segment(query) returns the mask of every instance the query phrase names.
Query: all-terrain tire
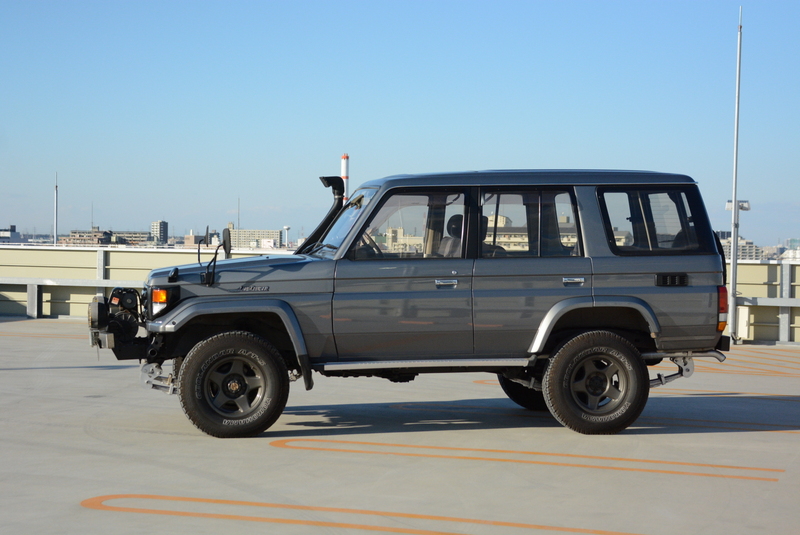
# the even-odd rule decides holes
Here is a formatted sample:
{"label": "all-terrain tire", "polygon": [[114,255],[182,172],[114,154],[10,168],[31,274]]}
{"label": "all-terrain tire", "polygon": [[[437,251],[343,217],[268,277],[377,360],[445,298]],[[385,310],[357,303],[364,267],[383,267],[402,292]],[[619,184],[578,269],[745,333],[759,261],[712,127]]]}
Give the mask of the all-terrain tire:
{"label": "all-terrain tire", "polygon": [[243,437],[257,435],[271,426],[281,414],[288,400],[289,380],[286,365],[276,348],[262,337],[246,331],[230,331],[213,336],[197,344],[189,353],[180,368],[178,381],[181,406],[187,416],[198,429],[212,436],[223,438]]}
{"label": "all-terrain tire", "polygon": [[552,357],[543,380],[543,389],[545,401],[552,414],[561,424],[582,434],[613,434],[624,430],[636,420],[646,405],[649,394],[649,377],[646,365],[637,349],[625,338],[607,331],[591,331],[580,334],[561,345]]}
{"label": "all-terrain tire", "polygon": [[501,374],[498,374],[498,379],[501,387],[506,395],[514,402],[524,408],[533,411],[547,411],[548,407],[545,401],[543,392],[528,388],[507,378]]}

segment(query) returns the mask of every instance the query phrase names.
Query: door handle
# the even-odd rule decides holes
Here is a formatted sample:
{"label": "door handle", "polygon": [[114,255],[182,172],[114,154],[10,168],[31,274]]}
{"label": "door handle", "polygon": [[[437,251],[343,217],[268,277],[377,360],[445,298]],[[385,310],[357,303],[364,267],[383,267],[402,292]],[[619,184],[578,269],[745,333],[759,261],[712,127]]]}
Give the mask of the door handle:
{"label": "door handle", "polygon": [[437,288],[456,288],[459,280],[453,279],[436,279],[435,284]]}
{"label": "door handle", "polygon": [[583,277],[563,277],[562,279],[563,283],[565,286],[570,285],[577,285],[582,286],[585,282],[585,278]]}

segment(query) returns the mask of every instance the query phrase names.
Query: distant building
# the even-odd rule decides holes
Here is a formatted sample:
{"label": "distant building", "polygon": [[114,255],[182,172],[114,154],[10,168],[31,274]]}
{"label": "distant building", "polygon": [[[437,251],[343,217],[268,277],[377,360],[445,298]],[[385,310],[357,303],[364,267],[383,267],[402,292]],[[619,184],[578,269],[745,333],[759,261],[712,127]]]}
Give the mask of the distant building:
{"label": "distant building", "polygon": [[401,227],[397,228],[388,227],[383,241],[379,239],[377,243],[384,242],[386,251],[390,253],[423,253],[423,237],[405,233],[405,229]]}
{"label": "distant building", "polygon": [[787,249],[793,250],[800,249],[800,238],[790,238],[785,241],[785,245]]}
{"label": "distant building", "polygon": [[90,230],[74,230],[70,232],[69,236],[59,238],[58,243],[63,245],[86,246],[107,245],[111,244],[112,234],[110,231],[101,231],[96,225]]}
{"label": "distant building", "polygon": [[777,245],[775,246],[770,246],[762,247],[762,259],[779,259],[781,256],[787,249],[784,245]]}
{"label": "distant building", "polygon": [[152,236],[146,231],[101,231],[98,226],[93,226],[91,230],[72,230],[68,236],[63,236],[58,239],[58,243],[63,245],[80,246],[117,245],[146,246],[150,241]]}
{"label": "distant building", "polygon": [[[761,260],[764,256],[762,249],[749,240],[746,240],[740,236],[738,239],[737,250],[737,256],[738,260]],[[731,260],[731,238],[720,239],[726,259]]]}
{"label": "distant building", "polygon": [[781,256],[781,260],[790,260],[788,261],[796,260],[800,260],[800,247],[795,249],[789,249],[784,252]]}
{"label": "distant building", "polygon": [[720,240],[724,240],[726,239],[730,240],[732,236],[732,232],[730,231],[715,231]]}
{"label": "distant building", "polygon": [[193,247],[201,243],[204,239],[204,235],[195,235],[191,229],[189,234],[184,236],[183,243],[184,247]]}
{"label": "distant building", "polygon": [[241,229],[235,229],[232,222],[227,225],[231,235],[231,243],[233,248],[260,248],[260,240],[272,240],[274,247],[280,248],[285,246],[283,238],[284,230],[263,230]]}
{"label": "distant building", "polygon": [[149,231],[112,231],[112,238],[111,243],[116,244],[125,244],[135,246],[141,246],[148,245],[148,242],[152,242],[152,237]]}
{"label": "distant building", "polygon": [[168,229],[168,222],[159,220],[151,223],[151,228],[150,233],[152,236],[152,238],[156,245],[163,245],[167,244],[169,238]]}
{"label": "distant building", "polygon": [[0,229],[0,243],[22,243],[23,241],[21,235],[16,230],[16,225],[10,225],[8,229]]}

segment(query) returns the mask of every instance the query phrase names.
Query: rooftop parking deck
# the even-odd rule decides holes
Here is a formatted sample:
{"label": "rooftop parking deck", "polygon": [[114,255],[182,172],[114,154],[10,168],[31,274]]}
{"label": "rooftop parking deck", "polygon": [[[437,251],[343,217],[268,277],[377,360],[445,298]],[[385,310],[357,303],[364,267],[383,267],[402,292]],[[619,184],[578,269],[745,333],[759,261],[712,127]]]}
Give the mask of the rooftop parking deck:
{"label": "rooftop parking deck", "polygon": [[324,534],[389,533],[497,535],[529,533],[677,534],[795,534],[800,523],[800,456],[800,347],[738,345],[724,364],[709,359],[697,363],[695,375],[653,390],[647,408],[635,425],[616,436],[583,436],[561,427],[546,413],[528,412],[507,399],[491,374],[426,375],[407,385],[376,379],[317,378],[315,389],[308,392],[294,382],[286,411],[271,429],[254,439],[216,440],[195,429],[182,413],[177,397],[141,388],[137,363],[116,361],[111,353],[90,348],[85,321],[0,318],[0,371],[3,381],[0,409],[0,524],[7,533],[178,533],[261,532],[288,534]]}

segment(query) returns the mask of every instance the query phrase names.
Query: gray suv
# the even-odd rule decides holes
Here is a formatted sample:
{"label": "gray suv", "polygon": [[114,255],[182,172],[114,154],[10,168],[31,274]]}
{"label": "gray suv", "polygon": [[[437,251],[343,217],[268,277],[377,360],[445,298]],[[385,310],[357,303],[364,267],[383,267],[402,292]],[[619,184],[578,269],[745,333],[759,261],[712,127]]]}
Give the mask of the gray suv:
{"label": "gray suv", "polygon": [[[118,359],[140,359],[146,386],[178,395],[186,415],[200,430],[219,438],[257,435],[275,423],[286,405],[290,382],[302,378],[307,390],[313,387],[312,372],[339,377],[371,376],[406,383],[422,373],[485,372],[496,374],[505,393],[516,403],[531,410],[549,410],[560,423],[582,434],[616,434],[635,422],[645,406],[651,388],[692,374],[694,357],[713,357],[722,362],[730,340],[724,335],[728,305],[722,249],[710,226],[696,182],[683,175],[624,171],[490,171],[394,176],[365,183],[345,203],[343,181],[338,177],[320,178],[333,192],[334,204],[322,223],[293,255],[230,259],[229,233],[223,233],[224,261],[152,270],[142,292],[120,287],[90,304],[89,317],[92,344],[112,349]],[[648,367],[669,359],[678,367],[674,375],[650,377]],[[168,375],[161,366],[170,359],[173,369]]]}

